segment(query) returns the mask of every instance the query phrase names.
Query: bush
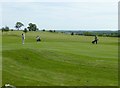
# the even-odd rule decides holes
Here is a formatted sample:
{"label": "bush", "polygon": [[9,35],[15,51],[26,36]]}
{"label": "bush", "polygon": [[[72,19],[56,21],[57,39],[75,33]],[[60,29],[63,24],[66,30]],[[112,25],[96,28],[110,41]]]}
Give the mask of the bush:
{"label": "bush", "polygon": [[45,31],[45,29],[41,30],[44,31]]}
{"label": "bush", "polygon": [[14,31],[12,28],[11,31]]}
{"label": "bush", "polygon": [[26,33],[27,33],[27,28],[24,28],[23,32]]}
{"label": "bush", "polygon": [[71,34],[72,35],[74,35],[73,31]]}

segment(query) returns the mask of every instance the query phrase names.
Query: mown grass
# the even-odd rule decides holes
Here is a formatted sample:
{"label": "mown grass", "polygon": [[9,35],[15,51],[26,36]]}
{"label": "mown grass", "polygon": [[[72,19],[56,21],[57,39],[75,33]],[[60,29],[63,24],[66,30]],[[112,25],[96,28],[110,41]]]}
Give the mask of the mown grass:
{"label": "mown grass", "polygon": [[2,85],[2,32],[0,30],[0,88]]}
{"label": "mown grass", "polygon": [[[26,44],[22,45],[21,40],[21,31],[15,31],[11,32],[3,33],[2,40],[3,40],[2,44],[3,66],[3,76],[2,80],[3,80],[2,84],[9,83],[13,85],[20,86],[117,86],[118,84],[118,38],[104,37],[99,37],[99,43],[96,45],[91,44],[91,42],[94,38],[95,37],[87,36],[79,36],[75,35],[73,36],[66,34],[60,33],[38,32],[30,32],[26,33],[26,38],[25,43]],[[40,35],[42,40],[40,43],[36,43],[35,36]]]}

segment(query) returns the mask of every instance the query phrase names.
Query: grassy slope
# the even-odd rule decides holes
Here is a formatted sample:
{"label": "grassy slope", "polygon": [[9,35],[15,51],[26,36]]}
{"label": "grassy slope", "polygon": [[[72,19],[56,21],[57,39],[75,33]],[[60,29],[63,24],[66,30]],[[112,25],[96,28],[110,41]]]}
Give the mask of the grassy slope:
{"label": "grassy slope", "polygon": [[[91,40],[93,40],[93,37],[77,36],[73,36],[65,34],[59,33],[37,32],[28,32],[26,35],[26,40],[24,45],[21,44],[21,33],[23,32],[9,32],[3,34],[3,84],[8,83],[15,85],[28,85],[32,86],[36,85],[40,86],[45,85],[62,85],[60,86],[67,85],[77,85],[86,86],[84,85],[91,86],[96,86],[100,85],[103,86],[109,85],[111,86],[118,85],[117,75],[118,73],[118,51],[117,38],[106,38],[100,37],[99,39],[99,43],[100,44],[96,45],[91,44]],[[42,43],[36,43],[35,40],[36,35],[40,35],[42,39]]]}
{"label": "grassy slope", "polygon": [[0,30],[0,88],[2,85],[2,34]]}

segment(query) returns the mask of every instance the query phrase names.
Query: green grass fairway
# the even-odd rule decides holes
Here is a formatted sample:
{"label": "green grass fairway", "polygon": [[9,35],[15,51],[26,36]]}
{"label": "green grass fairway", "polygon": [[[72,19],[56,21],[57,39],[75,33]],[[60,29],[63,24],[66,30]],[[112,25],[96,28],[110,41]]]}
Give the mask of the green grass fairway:
{"label": "green grass fairway", "polygon": [[2,32],[0,30],[0,88],[2,85]]}
{"label": "green grass fairway", "polygon": [[[102,37],[98,37],[100,42],[96,45],[91,44],[91,41],[95,38],[92,36],[80,36],[76,35],[72,36],[68,34],[61,33],[39,32],[30,32],[26,33],[26,38],[25,43],[26,44],[22,45],[21,37],[22,31],[9,31],[11,32],[3,33],[2,40],[3,47],[2,45],[3,65],[3,72],[2,85],[9,83],[16,86],[117,86],[118,84],[118,38]],[[38,43],[36,43],[36,38],[37,34],[41,36],[42,42]]]}

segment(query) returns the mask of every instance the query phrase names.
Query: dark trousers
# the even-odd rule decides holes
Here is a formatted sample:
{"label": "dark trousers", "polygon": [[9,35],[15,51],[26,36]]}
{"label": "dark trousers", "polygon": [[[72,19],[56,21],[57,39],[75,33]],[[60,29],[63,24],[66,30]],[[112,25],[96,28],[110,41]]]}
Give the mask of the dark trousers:
{"label": "dark trousers", "polygon": [[95,40],[96,45],[97,44],[97,40]]}

